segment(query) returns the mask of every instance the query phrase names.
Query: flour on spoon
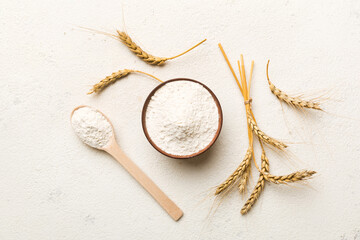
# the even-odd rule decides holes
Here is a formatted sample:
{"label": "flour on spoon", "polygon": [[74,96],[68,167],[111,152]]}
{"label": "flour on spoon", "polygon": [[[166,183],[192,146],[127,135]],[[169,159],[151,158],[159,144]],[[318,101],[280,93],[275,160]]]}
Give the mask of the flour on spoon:
{"label": "flour on spoon", "polygon": [[100,149],[104,147],[109,143],[111,138],[113,134],[113,130],[111,125],[105,117],[101,113],[94,109],[89,107],[80,107],[74,111],[71,120],[72,125],[74,130],[79,138],[84,142],[92,147]]}

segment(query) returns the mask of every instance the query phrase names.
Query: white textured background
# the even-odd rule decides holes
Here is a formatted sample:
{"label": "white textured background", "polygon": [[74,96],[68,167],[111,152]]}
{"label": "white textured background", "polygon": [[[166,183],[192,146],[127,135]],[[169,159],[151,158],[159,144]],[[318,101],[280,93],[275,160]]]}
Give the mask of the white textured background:
{"label": "white textured background", "polygon": [[[239,1],[231,0],[211,1],[48,1],[0,1],[0,131],[1,135],[0,168],[0,240],[22,239],[281,239],[360,239],[360,230],[359,122],[360,54],[360,1],[327,1]],[[223,106],[224,120],[223,130],[215,146],[201,158],[185,161],[169,159],[157,153],[145,139],[140,122],[142,105],[147,95],[158,84],[154,80],[134,74],[116,83],[97,96],[86,96],[87,89],[106,75],[123,68],[134,68],[151,73],[164,80],[179,77],[187,77],[202,81],[214,91]],[[243,53],[248,64],[254,58],[255,66],[252,94],[254,111],[261,128],[272,136],[292,142],[287,158],[269,153],[272,174],[283,174],[300,169],[313,169],[320,173],[306,185],[286,186],[268,185],[249,215],[241,216],[240,210],[245,200],[235,191],[222,204],[213,215],[209,215],[213,200],[210,190],[228,176],[241,161],[247,147],[247,137],[242,98],[217,46],[218,41],[222,43],[233,63]],[[118,142],[127,154],[183,209],[185,216],[178,222],[172,221],[147,193],[107,154],[89,148],[77,139],[69,125],[69,115],[74,106],[87,104],[97,107],[109,116],[115,126]],[[126,27],[130,35],[145,49],[157,56],[173,56],[206,37],[208,41],[196,50],[161,67],[148,66],[118,42],[108,37],[79,30],[76,26],[83,26],[111,32],[122,27],[122,6],[124,7]],[[267,58],[271,58],[270,73],[274,84],[287,92],[326,93],[332,99],[324,106],[329,113],[308,112],[304,115],[284,106],[284,110],[268,88],[265,76]],[[254,170],[250,187],[251,191],[257,179],[257,174]]]}

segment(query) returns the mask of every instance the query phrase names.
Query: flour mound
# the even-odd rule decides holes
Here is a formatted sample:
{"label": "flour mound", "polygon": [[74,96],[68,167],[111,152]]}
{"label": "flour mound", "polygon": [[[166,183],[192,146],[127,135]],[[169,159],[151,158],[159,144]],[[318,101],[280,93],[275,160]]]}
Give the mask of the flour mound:
{"label": "flour mound", "polygon": [[88,107],[82,107],[76,110],[75,110],[72,116],[71,121],[74,130],[80,139],[85,143],[92,147],[100,149],[106,146],[109,142],[113,134],[113,130],[111,125],[105,117],[99,112],[95,109]]}
{"label": "flour mound", "polygon": [[153,142],[161,149],[169,154],[181,156],[194,154],[207,147],[214,138],[219,126],[219,115],[217,106],[214,99],[208,90],[201,85],[197,83],[189,81],[174,81],[166,84],[162,87],[158,89],[152,97],[148,105],[146,112],[146,125],[148,133]]}

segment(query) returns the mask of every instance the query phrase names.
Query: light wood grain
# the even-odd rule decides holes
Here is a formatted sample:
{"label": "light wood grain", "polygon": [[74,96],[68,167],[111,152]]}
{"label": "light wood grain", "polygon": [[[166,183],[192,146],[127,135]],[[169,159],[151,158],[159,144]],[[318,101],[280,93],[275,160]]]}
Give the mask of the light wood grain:
{"label": "light wood grain", "polygon": [[117,144],[115,140],[113,140],[109,147],[102,149],[107,152],[115,158],[134,178],[144,187],[159,204],[176,222],[183,216],[183,212],[151,179],[131,160],[127,157]]}

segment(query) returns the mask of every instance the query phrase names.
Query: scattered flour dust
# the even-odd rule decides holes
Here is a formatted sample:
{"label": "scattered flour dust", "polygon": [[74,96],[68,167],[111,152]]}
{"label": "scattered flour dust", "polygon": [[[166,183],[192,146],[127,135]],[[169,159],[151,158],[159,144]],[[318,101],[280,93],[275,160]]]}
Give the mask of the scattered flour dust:
{"label": "scattered flour dust", "polygon": [[148,134],[154,143],[161,149],[169,154],[181,156],[194,154],[208,146],[213,139],[219,127],[219,115],[217,106],[210,92],[200,84],[190,81],[175,81],[167,83],[157,90],[149,102],[146,112],[146,125]]}
{"label": "scattered flour dust", "polygon": [[73,128],[80,139],[85,143],[92,147],[100,149],[106,146],[109,142],[113,134],[113,130],[111,125],[105,117],[99,112],[95,109],[90,107],[80,107],[79,109],[75,110],[72,116],[71,121]]}

